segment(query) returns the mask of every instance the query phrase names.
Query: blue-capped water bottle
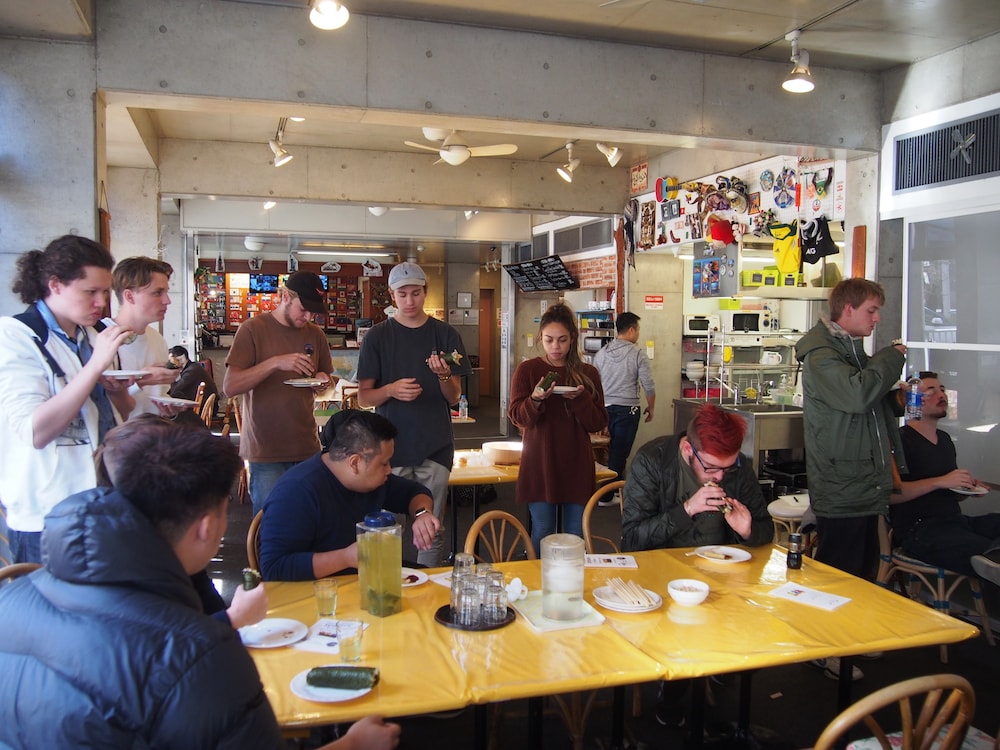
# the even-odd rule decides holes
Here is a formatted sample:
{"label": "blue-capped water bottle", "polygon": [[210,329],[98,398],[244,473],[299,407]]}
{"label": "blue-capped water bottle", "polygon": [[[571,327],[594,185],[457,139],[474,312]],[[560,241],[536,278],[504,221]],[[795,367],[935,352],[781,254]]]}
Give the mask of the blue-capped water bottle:
{"label": "blue-capped water bottle", "polygon": [[922,415],[922,406],[921,379],[916,375],[913,376],[907,380],[907,390],[906,409],[905,416],[907,421],[921,419]]}
{"label": "blue-capped water bottle", "polygon": [[467,419],[469,416],[469,404],[466,395],[462,393],[458,406],[458,412],[459,418],[463,419]]}

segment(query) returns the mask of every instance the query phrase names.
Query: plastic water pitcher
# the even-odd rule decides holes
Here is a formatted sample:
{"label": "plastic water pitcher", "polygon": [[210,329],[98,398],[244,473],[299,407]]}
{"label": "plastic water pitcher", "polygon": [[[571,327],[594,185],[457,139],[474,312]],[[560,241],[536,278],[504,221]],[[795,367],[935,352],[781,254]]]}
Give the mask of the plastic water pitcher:
{"label": "plastic water pitcher", "polygon": [[358,553],[359,591],[361,607],[371,614],[382,617],[400,612],[402,607],[402,527],[391,512],[383,511],[366,515],[364,521],[356,524]]}
{"label": "plastic water pitcher", "polygon": [[546,536],[541,541],[542,581],[542,613],[545,618],[563,621],[576,620],[583,617],[584,569],[585,544],[582,538],[574,535],[561,533]]}

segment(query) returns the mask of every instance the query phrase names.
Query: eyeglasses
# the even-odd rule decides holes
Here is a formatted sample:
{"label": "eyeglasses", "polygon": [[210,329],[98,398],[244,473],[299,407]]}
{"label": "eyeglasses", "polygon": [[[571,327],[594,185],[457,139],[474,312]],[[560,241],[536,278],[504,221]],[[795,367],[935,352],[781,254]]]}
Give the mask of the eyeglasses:
{"label": "eyeglasses", "polygon": [[741,465],[741,458],[738,454],[736,461],[732,465],[725,467],[706,465],[700,456],[696,447],[691,443],[693,454],[702,468],[704,472],[708,473],[713,472],[721,472],[724,474],[732,474],[738,471]]}

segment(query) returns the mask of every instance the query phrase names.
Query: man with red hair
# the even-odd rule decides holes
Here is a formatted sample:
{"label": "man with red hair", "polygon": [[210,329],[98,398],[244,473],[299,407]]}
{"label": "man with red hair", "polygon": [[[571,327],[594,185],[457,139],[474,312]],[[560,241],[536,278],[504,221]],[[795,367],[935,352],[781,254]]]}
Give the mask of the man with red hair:
{"label": "man with red hair", "polygon": [[[633,459],[623,495],[623,551],[724,544],[743,544],[753,546],[769,543],[773,537],[773,525],[750,460],[739,452],[747,429],[741,416],[709,403],[699,407],[684,434],[656,438],[643,446]],[[681,727],[685,722],[682,700],[690,680],[661,682],[655,719],[663,726]]]}
{"label": "man with red hair", "polygon": [[623,514],[623,549],[627,551],[719,544],[744,544],[754,546],[770,542],[773,537],[773,525],[750,460],[739,453],[747,425],[738,415],[707,402],[698,409],[684,434],[657,438],[644,445],[634,457],[624,493]]}

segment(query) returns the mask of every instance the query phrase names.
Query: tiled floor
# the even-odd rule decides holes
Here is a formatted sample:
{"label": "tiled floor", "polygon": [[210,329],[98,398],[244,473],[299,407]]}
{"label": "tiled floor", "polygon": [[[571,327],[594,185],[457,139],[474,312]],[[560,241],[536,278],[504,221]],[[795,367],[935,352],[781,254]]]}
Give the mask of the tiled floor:
{"label": "tiled floor", "polygon": [[[756,740],[765,748],[780,750],[809,747],[835,713],[837,683],[823,676],[821,671],[806,663],[760,671],[754,675],[751,719]],[[971,681],[977,692],[976,726],[994,736],[1000,728],[1000,648],[989,648],[981,637],[971,641],[950,646],[948,665],[941,664],[936,646],[891,653],[876,661],[857,660],[866,677],[853,688],[856,699],[893,682],[919,675],[947,672],[959,673]],[[412,750],[464,749],[473,747],[473,710],[467,710],[452,718],[411,717],[400,720],[404,728],[403,747]],[[250,518],[250,506],[231,505],[230,526],[217,560],[210,570],[227,600],[246,562],[245,540]],[[662,728],[653,717],[656,701],[656,684],[642,686],[642,716],[626,719],[626,735],[633,748],[681,747],[682,732]],[[708,709],[709,722],[715,733],[737,717],[739,679],[732,676],[710,686],[715,705]],[[459,448],[468,448],[494,436],[499,413],[495,402],[484,399],[472,414],[478,423],[455,430]],[[516,701],[500,726],[497,748],[524,746],[527,736],[523,707]],[[606,691],[608,700],[600,702],[591,716],[585,741],[586,748],[607,748],[610,735],[610,691]],[[553,714],[545,719],[543,746],[547,749],[573,747],[559,721]],[[613,537],[620,534],[620,512],[616,506],[595,511],[595,531]],[[497,485],[497,499],[490,505],[525,516],[514,502],[514,485]],[[473,516],[470,507],[459,507],[459,539],[463,539]],[[991,591],[990,607],[995,619],[1000,617],[996,591]]]}

